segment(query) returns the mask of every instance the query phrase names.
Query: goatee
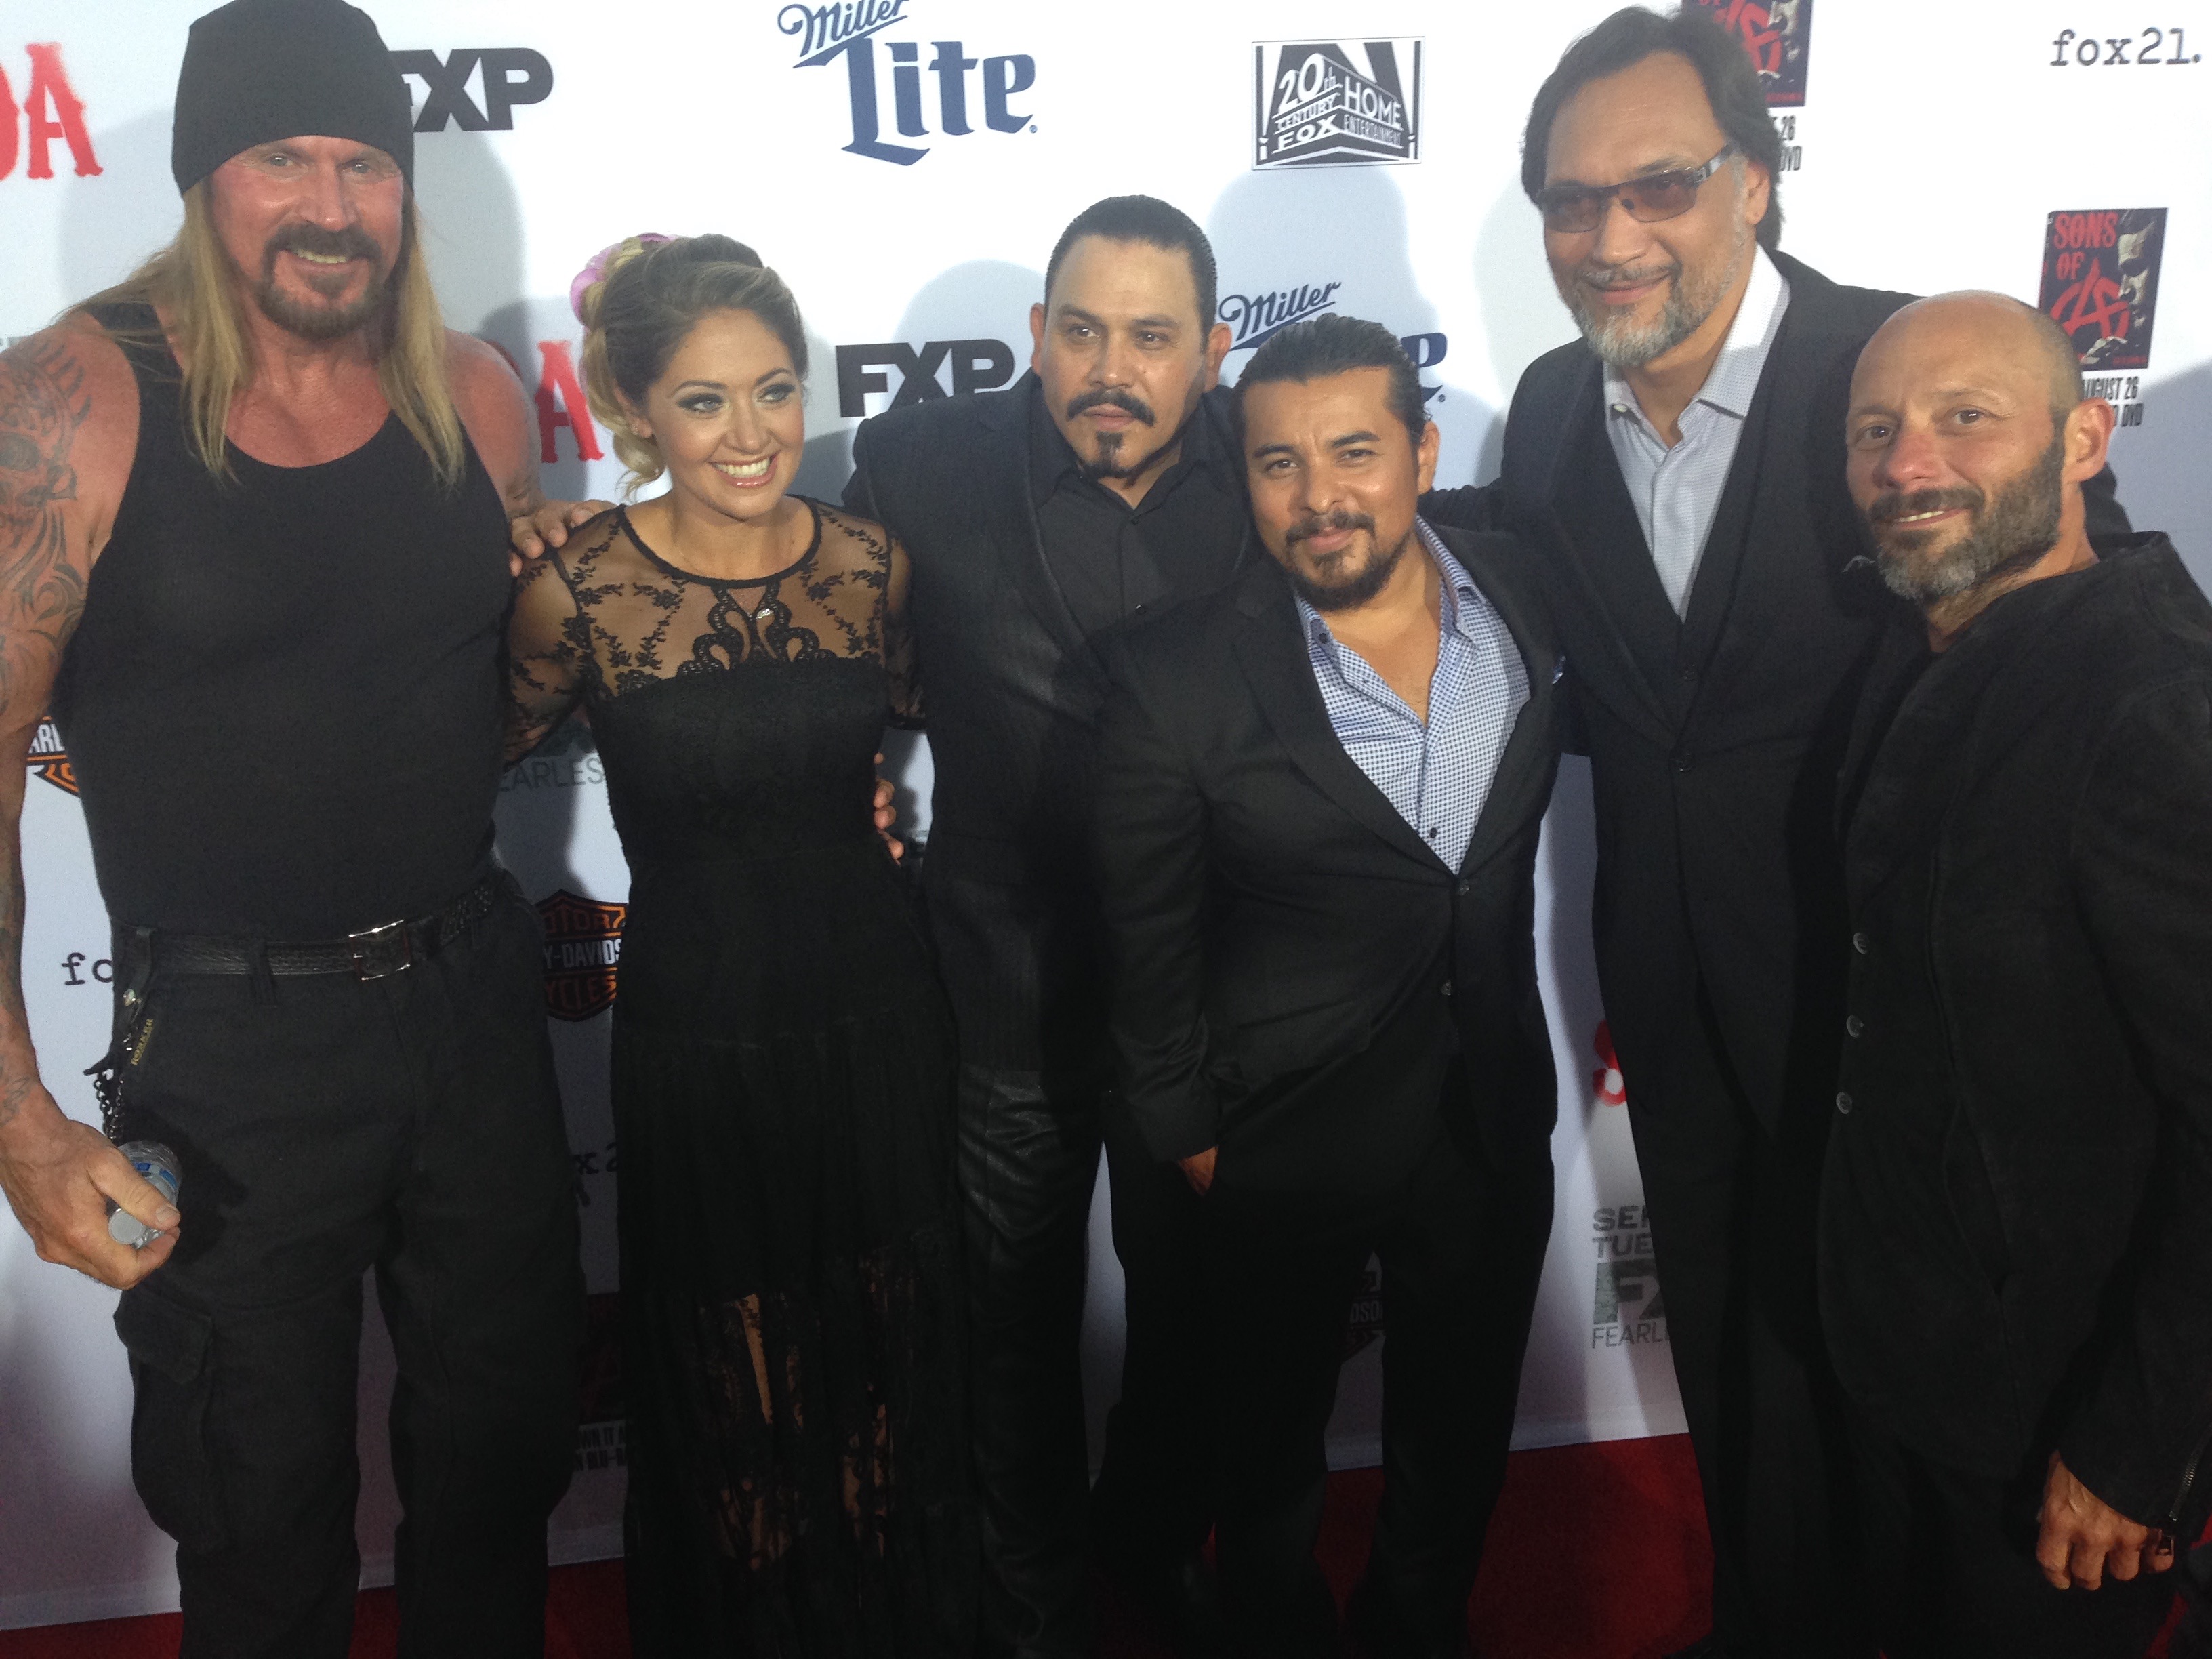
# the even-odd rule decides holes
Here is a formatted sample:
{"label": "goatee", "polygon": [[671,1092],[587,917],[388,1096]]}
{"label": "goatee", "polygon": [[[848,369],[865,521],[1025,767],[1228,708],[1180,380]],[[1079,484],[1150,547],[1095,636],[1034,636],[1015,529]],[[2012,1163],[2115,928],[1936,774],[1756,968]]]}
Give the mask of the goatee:
{"label": "goatee", "polygon": [[[1992,498],[1973,486],[1884,494],[1868,506],[1862,517],[1886,586],[1899,596],[1923,607],[1954,597],[2040,559],[2057,544],[2063,495],[2063,421],[2049,447],[2016,477],[2002,485]],[[1896,520],[1918,513],[1966,507],[1974,514],[1967,532],[1930,562],[1915,556],[1942,532],[1900,526]]]}
{"label": "goatee", "polygon": [[[1418,532],[1409,528],[1407,534],[1388,552],[1378,551],[1349,577],[1335,580],[1310,577],[1291,559],[1284,566],[1295,592],[1316,611],[1325,614],[1358,608],[1372,600],[1389,580]],[[1285,551],[1322,532],[1364,530],[1372,537],[1376,524],[1371,515],[1340,508],[1301,520],[1285,532]],[[1327,571],[1334,571],[1352,555],[1349,547],[1342,552],[1326,556],[1317,562]]]}
{"label": "goatee", "polygon": [[[1616,268],[1586,263],[1557,283],[1562,297],[1592,350],[1607,363],[1619,369],[1639,368],[1680,344],[1704,325],[1736,282],[1753,240],[1750,228],[1741,227],[1730,258],[1723,264],[1705,270],[1680,263]],[[1601,303],[1588,291],[1592,288],[1628,287],[1660,278],[1672,278],[1660,315],[1645,323]]]}
{"label": "goatee", "polygon": [[[1170,438],[1126,463],[1122,458],[1124,432],[1101,432],[1096,435],[1098,453],[1087,460],[1078,455],[1079,473],[1087,482],[1130,478],[1140,475],[1163,451],[1182,435],[1180,428]],[[1072,423],[1087,410],[1104,406],[1119,409],[1147,427],[1157,426],[1157,416],[1151,405],[1131,392],[1117,388],[1103,388],[1079,396],[1066,404],[1066,419]]]}
{"label": "goatee", "polygon": [[[358,331],[375,317],[385,303],[389,289],[389,275],[380,269],[383,250],[357,225],[331,230],[312,225],[294,223],[272,234],[265,246],[261,272],[253,291],[257,306],[271,322],[301,338],[315,341],[336,339]],[[356,299],[342,305],[316,305],[301,301],[279,288],[276,273],[278,257],[286,252],[367,261],[372,273]],[[306,286],[325,300],[335,301],[354,279],[349,269],[328,277],[305,276]]]}

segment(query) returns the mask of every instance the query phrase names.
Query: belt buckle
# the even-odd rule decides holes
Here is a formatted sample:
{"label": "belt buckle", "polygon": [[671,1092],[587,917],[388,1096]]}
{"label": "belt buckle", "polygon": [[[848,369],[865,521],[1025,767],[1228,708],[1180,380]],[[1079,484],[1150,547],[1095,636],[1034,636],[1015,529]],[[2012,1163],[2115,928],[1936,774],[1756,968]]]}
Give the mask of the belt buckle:
{"label": "belt buckle", "polygon": [[413,966],[411,931],[406,921],[396,921],[347,935],[353,968],[359,980],[369,981],[395,975]]}

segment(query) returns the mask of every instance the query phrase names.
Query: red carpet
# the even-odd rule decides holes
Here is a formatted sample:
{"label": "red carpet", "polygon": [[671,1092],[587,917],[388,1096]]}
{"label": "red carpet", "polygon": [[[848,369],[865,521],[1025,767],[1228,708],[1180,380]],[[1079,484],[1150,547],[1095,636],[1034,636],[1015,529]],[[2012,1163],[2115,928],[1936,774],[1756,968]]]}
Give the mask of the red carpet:
{"label": "red carpet", "polygon": [[[1472,1632],[1488,1659],[1655,1659],[1705,1633],[1710,1563],[1700,1498],[1686,1437],[1669,1437],[1516,1454],[1491,1531],[1472,1608]],[[546,1659],[629,1659],[619,1562],[559,1569],[552,1574]],[[180,1623],[169,1616],[0,1632],[0,1659],[174,1659]],[[1378,1470],[1333,1476],[1319,1553],[1340,1598],[1359,1574],[1382,1485]],[[362,1594],[352,1659],[389,1659],[396,1651],[396,1615],[391,1591]],[[1101,1659],[1166,1659],[1110,1605],[1106,1608]]]}

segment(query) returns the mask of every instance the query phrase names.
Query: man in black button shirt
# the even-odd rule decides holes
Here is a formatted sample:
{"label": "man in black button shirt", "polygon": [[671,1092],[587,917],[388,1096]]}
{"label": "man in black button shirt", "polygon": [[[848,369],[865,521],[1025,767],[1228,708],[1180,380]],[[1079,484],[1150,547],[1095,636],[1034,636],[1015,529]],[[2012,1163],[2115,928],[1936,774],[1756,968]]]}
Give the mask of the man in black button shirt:
{"label": "man in black button shirt", "polygon": [[1060,428],[1064,416],[1051,409],[1040,385],[1029,414],[1030,487],[1045,562],[1085,639],[1174,597],[1188,596],[1195,575],[1200,590],[1207,588],[1224,538],[1234,547],[1241,537],[1245,502],[1241,477],[1205,419],[1188,422],[1166,465],[1134,478],[1098,475],[1097,463],[1082,460]]}
{"label": "man in black button shirt", "polygon": [[1215,266],[1205,235],[1185,215],[1149,197],[1098,202],[1072,222],[1048,262],[1044,301],[1032,309],[1033,372],[1007,391],[929,400],[871,419],[859,431],[847,505],[892,527],[913,555],[913,605],[936,780],[922,886],[961,1040],[961,1166],[969,1245],[976,1463],[985,1522],[987,1651],[1037,1659],[1091,1651],[1084,1540],[1087,1460],[1079,1358],[1087,1215],[1103,1133],[1113,1175],[1115,1243],[1127,1276],[1127,1350],[1091,1518],[1101,1559],[1156,1609],[1184,1652],[1210,1651],[1213,1617],[1197,1561],[1210,1521],[1191,1249],[1198,1201],[1173,1166],[1157,1164],[1109,1094],[1097,902],[1087,860],[1094,732],[1108,684],[1097,641],[1135,615],[1221,586],[1244,559],[1249,517],[1218,370],[1231,341],[1215,315]]}

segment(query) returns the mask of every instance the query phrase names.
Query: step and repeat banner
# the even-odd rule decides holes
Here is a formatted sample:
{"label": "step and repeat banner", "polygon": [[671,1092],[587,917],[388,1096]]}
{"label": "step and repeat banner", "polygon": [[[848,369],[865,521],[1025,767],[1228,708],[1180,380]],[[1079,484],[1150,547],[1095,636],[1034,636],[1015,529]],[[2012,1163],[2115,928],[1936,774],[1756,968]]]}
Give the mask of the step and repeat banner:
{"label": "step and repeat banner", "polygon": [[[620,473],[581,397],[569,282],[591,253],[628,233],[725,231],[752,245],[789,280],[807,315],[813,359],[803,489],[837,495],[858,421],[893,404],[1009,384],[1029,360],[1027,317],[1060,228],[1092,198],[1127,191],[1162,195],[1203,223],[1217,250],[1232,378],[1253,346],[1287,322],[1330,310],[1385,321],[1419,364],[1449,483],[1495,473],[1505,405],[1522,367],[1573,331],[1553,290],[1516,165],[1528,102],[1566,43],[1611,9],[1601,0],[1374,0],[1352,40],[1340,5],[1289,0],[1257,9],[1127,0],[1112,15],[991,0],[375,0],[371,8],[416,95],[418,190],[447,320],[501,347],[534,398],[547,487],[557,496],[611,495]],[[1711,9],[1759,65],[1784,139],[1784,246],[1842,282],[1920,291],[1986,286],[2040,303],[2075,335],[2096,388],[2121,410],[2114,459],[2136,524],[2170,530],[2201,579],[2212,578],[2212,492],[2200,457],[2212,419],[2210,4],[2179,0],[2148,9],[2064,0],[1715,0]],[[1586,935],[1592,859],[1587,769],[1564,768],[1540,867],[1539,943],[1561,1081],[1557,1220],[1523,1384],[1518,1444],[1538,1445],[1679,1430],[1662,1296]],[[195,0],[0,0],[0,337],[28,334],[167,240],[179,216],[168,167],[171,94]],[[0,1220],[0,1628],[174,1607],[168,1543],[144,1518],[128,1478],[129,1389],[108,1291],[36,1261],[21,1229]],[[557,1559],[616,1553],[624,1456],[611,1319],[618,1285],[606,1054],[627,880],[589,735],[571,726],[507,777],[497,808],[501,852],[544,916],[546,1009],[562,1066],[596,1332],[574,1489],[554,1522]],[[80,1070],[105,1050],[112,966],[67,754],[50,726],[33,750],[24,819],[26,992],[46,1078],[68,1110],[95,1118]],[[1352,1310],[1332,1455],[1346,1465],[1376,1460],[1383,1304],[1374,1285]],[[390,1357],[373,1317],[364,1336],[362,1547],[370,1581],[387,1574],[395,1511],[383,1438]],[[1095,1427],[1116,1386],[1121,1303],[1101,1190],[1085,1346]],[[926,743],[894,751],[909,823],[927,830],[930,775]],[[225,767],[226,732],[210,730],[204,763]]]}

